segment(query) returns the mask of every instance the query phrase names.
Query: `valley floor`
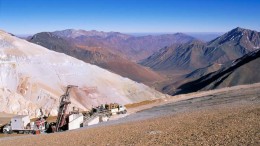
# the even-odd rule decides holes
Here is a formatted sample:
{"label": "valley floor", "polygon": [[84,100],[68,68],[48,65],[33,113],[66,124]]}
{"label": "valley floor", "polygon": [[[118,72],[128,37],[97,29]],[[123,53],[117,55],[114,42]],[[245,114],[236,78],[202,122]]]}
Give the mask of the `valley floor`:
{"label": "valley floor", "polygon": [[[111,121],[97,125],[84,128],[73,131],[35,136],[35,135],[28,136],[10,137],[0,139],[0,145],[24,145],[28,146],[41,145],[55,146],[64,145],[146,145],[260,145],[260,84],[241,86],[205,92],[178,96],[170,98],[165,101],[155,102],[150,105],[155,106],[147,110],[148,106],[144,106],[143,110],[130,115],[124,118],[115,121]],[[140,106],[139,110],[143,109]]]}

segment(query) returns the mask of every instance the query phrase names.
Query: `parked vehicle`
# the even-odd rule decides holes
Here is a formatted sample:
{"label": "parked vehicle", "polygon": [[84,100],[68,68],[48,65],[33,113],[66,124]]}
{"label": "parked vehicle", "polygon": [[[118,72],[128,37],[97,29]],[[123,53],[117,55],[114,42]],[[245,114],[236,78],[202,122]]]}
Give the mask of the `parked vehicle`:
{"label": "parked vehicle", "polygon": [[42,118],[37,119],[35,122],[31,122],[29,116],[25,115],[20,115],[12,118],[10,123],[6,125],[3,129],[3,133],[8,134],[10,134],[14,132],[18,133],[27,134],[32,133],[30,134],[35,134],[40,133],[45,131],[45,127],[47,124],[46,120]]}
{"label": "parked vehicle", "polygon": [[121,105],[119,105],[118,110],[118,114],[126,114],[127,112],[127,110],[125,106]]}

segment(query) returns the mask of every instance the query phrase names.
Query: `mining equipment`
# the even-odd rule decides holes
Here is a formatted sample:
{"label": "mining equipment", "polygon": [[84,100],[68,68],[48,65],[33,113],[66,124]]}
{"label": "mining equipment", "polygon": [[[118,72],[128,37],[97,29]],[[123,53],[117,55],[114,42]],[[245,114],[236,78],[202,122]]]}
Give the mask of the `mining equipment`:
{"label": "mining equipment", "polygon": [[70,98],[70,93],[71,89],[75,87],[77,88],[79,86],[69,85],[68,85],[66,89],[66,91],[60,98],[60,103],[58,109],[58,114],[56,122],[55,127],[53,127],[53,132],[57,132],[61,131],[66,130],[68,129],[68,125],[69,121],[68,119],[70,115],[71,114],[67,114],[68,105],[71,103]]}
{"label": "mining equipment", "polygon": [[83,113],[84,117],[84,121],[83,126],[88,126],[96,124],[103,122],[109,121],[109,120],[112,115],[121,114],[126,114],[127,110],[125,106],[121,105],[120,105],[117,103],[112,103],[108,104],[101,104],[101,105],[96,107],[92,107],[92,109],[90,111]]}
{"label": "mining equipment", "polygon": [[14,132],[21,133],[34,133],[36,134],[46,132],[46,133],[59,132],[61,131],[77,129],[84,126],[87,126],[100,123],[100,122],[104,122],[109,120],[110,116],[117,114],[126,114],[127,110],[126,107],[117,103],[103,104],[99,105],[101,106],[94,107],[89,111],[85,113],[80,113],[79,110],[74,107],[73,106],[73,111],[68,112],[68,107],[70,103],[71,105],[70,96],[70,92],[72,88],[78,88],[78,86],[70,85],[68,85],[64,94],[60,96],[59,104],[58,109],[58,113],[57,117],[56,122],[47,123],[46,119],[50,116],[44,116],[42,111],[40,108],[41,116],[34,122],[30,122],[29,116],[17,116],[12,118],[10,124],[8,124],[3,128],[3,132],[6,133],[10,133]]}
{"label": "mining equipment", "polygon": [[19,115],[12,118],[10,123],[6,125],[5,126],[3,129],[3,133],[8,134],[12,134],[14,132],[24,134],[29,134],[29,133],[33,134],[37,134],[44,133],[47,128],[46,128],[48,124],[47,123],[46,118],[47,120],[47,116],[44,116],[41,109],[40,110],[41,114],[39,118],[37,118],[35,122],[31,122],[31,121],[28,115]]}

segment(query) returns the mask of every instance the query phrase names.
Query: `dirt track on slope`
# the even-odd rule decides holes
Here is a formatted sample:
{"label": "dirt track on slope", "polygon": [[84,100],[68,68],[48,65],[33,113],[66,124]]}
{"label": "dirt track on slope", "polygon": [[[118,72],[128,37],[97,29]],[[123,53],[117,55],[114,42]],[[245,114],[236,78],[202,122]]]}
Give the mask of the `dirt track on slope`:
{"label": "dirt track on slope", "polygon": [[30,145],[28,146],[41,145],[55,146],[64,145],[260,145],[260,92],[258,84],[257,86],[238,88],[238,87],[227,90],[212,91],[207,93],[201,93],[200,97],[193,98],[196,94],[189,94],[193,97],[182,97],[187,99],[182,101],[174,102],[167,101],[167,104],[160,105],[137,113],[116,121],[112,121],[98,125],[73,131],[45,135],[33,136],[27,136],[7,138],[0,139],[0,145],[6,145],[10,146],[15,145]]}

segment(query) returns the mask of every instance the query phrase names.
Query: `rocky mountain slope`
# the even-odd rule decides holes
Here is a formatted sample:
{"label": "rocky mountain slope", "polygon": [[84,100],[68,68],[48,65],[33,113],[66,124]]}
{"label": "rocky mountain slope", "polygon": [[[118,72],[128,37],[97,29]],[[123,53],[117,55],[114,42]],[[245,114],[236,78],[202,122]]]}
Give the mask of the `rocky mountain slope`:
{"label": "rocky mountain slope", "polygon": [[162,92],[166,94],[168,94],[175,91],[181,86],[189,82],[194,81],[198,79],[203,76],[216,71],[220,69],[226,65],[215,63],[206,67],[197,69],[189,73],[185,74],[178,74],[174,76],[170,76],[166,79],[160,82],[157,82],[153,85],[155,89]]}
{"label": "rocky mountain slope", "polygon": [[138,36],[138,37],[117,32],[106,32],[91,30],[93,31],[78,30],[70,29],[65,30],[52,32],[52,34],[68,40],[72,41],[76,44],[81,46],[94,47],[99,47],[104,48],[125,58],[135,61],[141,60],[149,56],[163,47],[171,45],[177,43],[185,43],[189,41],[194,40],[194,38],[187,35],[181,33],[152,36],[153,35],[143,36]]}
{"label": "rocky mountain slope", "polygon": [[186,75],[185,74],[185,78],[198,78],[205,75],[216,71],[220,69],[225,65],[222,64],[221,64],[216,63],[212,64],[206,67],[197,69],[191,72]]}
{"label": "rocky mountain slope", "polygon": [[161,71],[184,70],[193,70],[201,67],[205,64],[207,64],[206,60],[203,56],[206,49],[205,45],[206,44],[202,42],[197,40],[196,40],[180,45],[176,44],[162,49],[158,52],[149,57],[141,62],[142,65],[147,66],[155,70]]}
{"label": "rocky mountain slope", "polygon": [[199,91],[200,90],[208,90],[234,86],[238,85],[251,84],[260,82],[260,77],[259,73],[260,69],[258,67],[260,63],[260,49],[259,49],[249,53],[238,59],[237,59],[230,63],[226,64],[218,70],[214,72],[205,75],[196,80],[186,83],[182,85],[176,89],[173,88],[173,85],[169,85],[164,88],[165,92],[166,92],[172,95],[175,94],[180,94]]}
{"label": "rocky mountain slope", "polygon": [[221,64],[238,58],[252,51],[260,48],[260,33],[255,31],[240,28],[236,28],[213,40],[208,43],[204,43],[199,41],[192,41],[188,43],[181,45],[175,45],[161,49],[160,51],[145,59],[141,63],[141,64],[149,67],[155,70],[167,70],[171,71],[176,70],[187,70],[192,71],[196,69],[208,66],[214,63],[219,63]]}
{"label": "rocky mountain slope", "polygon": [[117,102],[121,104],[131,103],[146,100],[165,97],[166,96],[142,84],[137,83],[127,78],[125,78],[98,67],[73,58],[64,54],[51,51],[43,47],[12,36],[4,31],[0,31],[0,73],[1,77],[0,92],[0,102],[1,100],[0,112],[19,114],[26,114],[34,116],[41,107],[44,113],[55,115],[57,112],[57,107],[59,102],[59,98],[64,92],[67,85],[76,85],[79,87],[74,89],[73,90],[71,95],[72,105],[84,110],[101,103]]}
{"label": "rocky mountain slope", "polygon": [[90,47],[82,45],[77,45],[72,41],[74,40],[66,37],[71,37],[73,38],[82,35],[90,36],[97,35],[101,37],[107,37],[107,35],[113,35],[101,32],[96,32],[77,31],[78,33],[72,33],[66,32],[69,30],[58,33],[57,32],[51,33],[44,32],[39,33],[27,40],[31,42],[42,46],[54,51],[66,54],[81,60],[87,63],[91,63],[111,71],[124,77],[126,77],[138,82],[146,83],[150,83],[161,80],[164,78],[157,73],[149,69],[138,64],[121,57],[117,54],[113,53],[106,49],[99,47]]}

